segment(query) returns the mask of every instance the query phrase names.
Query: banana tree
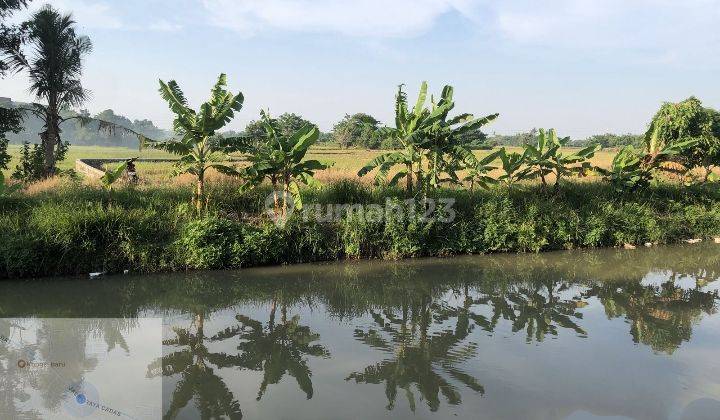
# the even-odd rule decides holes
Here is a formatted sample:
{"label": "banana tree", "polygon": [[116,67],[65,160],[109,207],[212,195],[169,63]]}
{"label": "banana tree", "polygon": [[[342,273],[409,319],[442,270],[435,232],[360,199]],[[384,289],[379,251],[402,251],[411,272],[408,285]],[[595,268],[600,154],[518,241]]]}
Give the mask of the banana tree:
{"label": "banana tree", "polygon": [[[299,184],[316,185],[317,181],[313,178],[315,171],[326,169],[331,166],[316,160],[304,160],[306,154],[310,147],[319,139],[319,129],[313,125],[306,125],[289,136],[283,135],[275,126],[268,113],[263,111],[261,115],[263,124],[268,140],[260,145],[247,143],[239,149],[247,153],[251,166],[242,169],[240,175],[247,181],[243,189],[251,188],[261,183],[265,180],[269,180],[273,188],[275,211],[278,216],[286,217],[290,204],[297,209],[302,208],[302,198],[300,193]],[[282,201],[277,187],[282,186]]]}
{"label": "banana tree", "polygon": [[226,89],[227,79],[225,74],[221,74],[211,92],[210,100],[204,103],[197,112],[189,107],[188,102],[176,81],[172,80],[167,83],[160,81],[160,94],[175,115],[173,127],[177,138],[161,141],[145,139],[144,143],[154,148],[164,150],[180,156],[172,176],[189,173],[197,177],[193,201],[199,214],[206,209],[207,203],[205,191],[205,175],[210,168],[229,175],[239,174],[233,167],[226,164],[228,157],[225,152],[229,141],[234,139],[218,140],[217,131],[226,125],[242,107],[244,98],[241,92],[235,95]]}
{"label": "banana tree", "polygon": [[688,148],[695,146],[698,142],[697,138],[665,146],[663,148],[652,153],[644,153],[630,145],[623,148],[617,153],[613,160],[609,169],[597,168],[595,169],[615,186],[616,190],[623,192],[628,191],[633,191],[647,186],[654,177],[654,174],[668,158],[681,153]]}
{"label": "banana tree", "polygon": [[515,152],[508,153],[504,147],[499,150],[498,156],[500,160],[503,173],[498,177],[498,181],[504,183],[507,187],[511,187],[520,181],[527,179],[527,176],[524,167],[527,161],[527,157],[528,153],[527,148],[523,154]]}
{"label": "banana tree", "polygon": [[404,84],[399,85],[395,103],[395,127],[385,127],[380,129],[379,135],[385,138],[393,139],[401,145],[403,149],[380,155],[372,160],[359,170],[358,176],[362,177],[375,169],[379,170],[375,177],[376,184],[386,180],[389,170],[396,165],[405,166],[389,181],[390,185],[395,185],[403,178],[405,178],[407,191],[412,193],[414,182],[414,174],[421,175],[422,171],[422,156],[418,148],[418,143],[422,141],[430,114],[429,110],[425,106],[427,95],[427,82],[422,82],[419,94],[415,105],[411,111],[408,107],[407,96],[403,89]]}
{"label": "banana tree", "polygon": [[[453,95],[454,91],[453,87],[446,85],[443,89],[440,99],[436,104],[431,98],[431,109],[427,122],[428,126],[426,132],[418,146],[427,162],[427,173],[418,181],[423,181],[425,192],[438,188],[443,182],[460,183],[457,171],[464,168],[467,161],[473,162],[474,156],[472,152],[462,140],[464,135],[477,130],[496,119],[500,115],[496,113],[480,118],[475,118],[472,114],[464,113],[449,119],[449,113],[454,107]],[[444,173],[447,177],[443,178]]]}
{"label": "banana tree", "polygon": [[497,184],[498,180],[489,175],[489,172],[497,168],[491,165],[499,156],[503,149],[496,150],[498,151],[493,152],[481,159],[479,159],[472,153],[469,154],[465,160],[465,166],[468,170],[468,174],[463,179],[464,182],[470,182],[470,190],[473,191],[476,184],[482,188],[487,189],[492,185]]}
{"label": "banana tree", "polygon": [[570,137],[559,138],[555,130],[551,128],[547,133],[544,129],[540,129],[536,144],[525,145],[527,167],[523,177],[534,179],[540,178],[543,187],[547,187],[548,183],[547,177],[554,174],[555,180],[555,188],[559,187],[560,179],[564,176],[569,176],[575,174],[583,174],[592,166],[588,160],[593,157],[595,152],[600,149],[599,145],[588,146],[572,154],[563,153],[562,148],[567,146],[570,141]]}

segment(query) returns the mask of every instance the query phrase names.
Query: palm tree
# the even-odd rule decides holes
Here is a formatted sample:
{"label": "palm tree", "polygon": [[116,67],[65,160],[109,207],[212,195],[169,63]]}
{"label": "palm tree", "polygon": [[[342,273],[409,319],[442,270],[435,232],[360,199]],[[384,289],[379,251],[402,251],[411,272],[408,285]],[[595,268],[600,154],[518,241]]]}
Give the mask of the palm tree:
{"label": "palm tree", "polygon": [[227,80],[226,74],[221,74],[211,92],[210,100],[204,103],[197,112],[190,108],[183,92],[174,79],[167,83],[160,81],[160,94],[175,115],[173,126],[177,138],[164,141],[156,141],[145,138],[143,143],[155,148],[161,149],[180,156],[173,174],[189,173],[198,177],[194,201],[199,214],[205,209],[207,204],[205,192],[205,175],[210,167],[224,174],[237,175],[237,171],[224,163],[227,159],[226,151],[231,150],[230,146],[239,139],[234,138],[224,139],[217,136],[216,132],[231,121],[235,113],[241,109],[244,101],[242,92],[235,95],[226,90]]}
{"label": "palm tree", "polygon": [[[15,72],[27,71],[30,79],[30,91],[45,104],[35,103],[27,110],[36,115],[44,121],[44,131],[40,133],[45,157],[45,176],[54,175],[57,157],[64,153],[65,146],[62,142],[60,124],[73,117],[65,118],[60,115],[61,111],[82,104],[90,94],[82,85],[80,81],[83,59],[92,49],[92,43],[88,37],[79,35],[75,32],[75,22],[70,14],[62,15],[50,5],[45,5],[20,27],[19,32],[15,37],[2,45],[8,67]],[[29,57],[26,50],[33,54]]]}

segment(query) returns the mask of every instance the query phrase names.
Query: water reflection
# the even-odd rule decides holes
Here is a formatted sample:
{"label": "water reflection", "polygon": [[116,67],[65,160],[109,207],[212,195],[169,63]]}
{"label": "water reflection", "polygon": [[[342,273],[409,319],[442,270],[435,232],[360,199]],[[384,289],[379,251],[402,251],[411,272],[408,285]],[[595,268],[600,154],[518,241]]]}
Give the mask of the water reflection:
{"label": "water reflection", "polygon": [[[476,418],[479,409],[494,418],[562,418],[578,413],[646,418],[681,418],[679,413],[692,412],[695,417],[720,397],[720,365],[712,357],[720,348],[720,320],[717,314],[720,260],[715,244],[699,246],[629,251],[614,250],[521,256],[507,255],[431,260],[314,265],[227,272],[179,274],[86,281],[0,284],[0,315],[87,316],[113,316],[131,321],[140,316],[163,315],[171,332],[163,341],[164,355],[145,367],[148,380],[162,378],[167,390],[163,401],[165,418],[294,418],[452,416]],[[80,348],[90,337],[102,338],[103,351],[134,352],[123,331],[133,326],[97,324],[90,330],[51,339],[77,341],[79,354],[74,373],[80,377],[96,368]],[[36,390],[50,389],[50,383],[37,382],[19,385],[10,379],[12,365],[0,363],[4,410],[31,418],[35,407],[21,404]],[[88,293],[82,307],[65,290],[70,285]],[[642,391],[631,386],[630,373],[649,378]],[[58,406],[57,392],[50,392],[42,398],[44,408]],[[11,360],[16,357],[0,346],[0,359]],[[635,400],[616,403],[631,393]],[[43,352],[41,338],[35,351]],[[8,328],[0,323],[0,334]]]}
{"label": "water reflection", "polygon": [[649,346],[656,351],[671,354],[680,347],[682,343],[691,340],[693,326],[699,322],[703,315],[711,315],[717,312],[718,290],[704,291],[698,286],[708,283],[707,279],[697,283],[697,288],[683,289],[671,279],[659,285],[643,285],[639,283],[619,284],[603,284],[593,285],[583,296],[598,298],[602,303],[609,318],[624,318],[631,322],[630,333],[634,342]]}
{"label": "water reflection", "polygon": [[206,340],[204,324],[205,320],[205,314],[196,314],[193,318],[192,324],[187,328],[173,327],[174,338],[163,340],[163,345],[176,349],[148,367],[148,377],[157,376],[158,367],[161,367],[161,374],[165,376],[180,375],[163,418],[168,419],[175,419],[179,412],[193,400],[202,418],[221,418],[225,416],[231,419],[242,419],[242,413],[238,402],[221,378],[216,373],[210,366],[223,367],[229,366],[226,354],[211,353],[205,345]]}

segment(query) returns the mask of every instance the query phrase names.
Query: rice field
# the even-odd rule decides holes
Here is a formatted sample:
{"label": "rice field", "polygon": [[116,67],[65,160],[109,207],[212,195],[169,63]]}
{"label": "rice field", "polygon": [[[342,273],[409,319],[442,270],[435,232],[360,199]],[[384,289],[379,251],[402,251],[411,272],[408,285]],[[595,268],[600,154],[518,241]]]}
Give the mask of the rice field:
{"label": "rice field", "polygon": [[[386,152],[382,150],[352,149],[342,149],[332,145],[316,145],[311,148],[307,155],[307,159],[316,159],[324,163],[332,164],[332,167],[317,174],[317,178],[321,181],[328,181],[345,178],[355,178],[358,170],[375,157]],[[58,163],[59,169],[69,169],[74,168],[76,159],[87,158],[174,158],[174,156],[164,151],[149,149],[140,150],[122,147],[79,146],[70,146],[66,160]],[[171,177],[173,164],[168,162],[139,162],[137,168],[141,179],[148,183],[167,183],[182,184],[190,180],[189,176]],[[602,167],[609,167],[615,154],[615,150],[600,150],[591,161],[596,165]],[[19,161],[21,145],[9,145],[9,153],[12,157],[8,170],[4,171],[6,175],[10,175]],[[522,152],[520,147],[506,147],[509,152]],[[487,155],[490,151],[483,150],[474,152],[480,157]],[[366,176],[367,181],[371,181],[372,176]]]}

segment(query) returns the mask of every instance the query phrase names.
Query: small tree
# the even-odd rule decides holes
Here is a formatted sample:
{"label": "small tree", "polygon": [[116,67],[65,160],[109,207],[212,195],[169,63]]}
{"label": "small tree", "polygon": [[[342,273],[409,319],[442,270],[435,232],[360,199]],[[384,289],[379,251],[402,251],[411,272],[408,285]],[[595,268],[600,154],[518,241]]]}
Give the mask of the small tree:
{"label": "small tree", "polygon": [[244,98],[241,92],[235,95],[226,90],[227,79],[225,74],[221,74],[211,92],[210,100],[204,103],[197,112],[190,108],[183,92],[174,80],[167,83],[160,81],[160,93],[175,115],[173,126],[177,138],[164,141],[145,140],[151,147],[164,150],[180,156],[173,174],[189,173],[197,177],[196,188],[193,201],[199,214],[207,207],[205,191],[205,176],[207,171],[212,168],[222,173],[234,175],[239,174],[234,168],[225,164],[227,156],[224,152],[230,150],[237,138],[219,139],[216,135],[217,131],[226,125],[242,107]]}
{"label": "small tree", "polygon": [[[313,177],[315,171],[325,169],[329,166],[315,160],[304,160],[306,153],[319,137],[319,129],[313,125],[307,125],[288,136],[282,134],[274,120],[264,110],[261,115],[266,134],[267,142],[257,145],[253,141],[240,149],[247,154],[251,165],[241,170],[240,175],[247,180],[244,189],[251,188],[261,183],[265,180],[269,180],[273,188],[275,211],[281,216],[286,216],[289,208],[288,197],[292,197],[294,208],[302,208],[302,200],[299,188],[299,183],[312,185],[316,182]],[[283,195],[281,201],[277,186],[281,186]]]}
{"label": "small tree", "polygon": [[390,169],[396,165],[401,165],[405,168],[399,171],[390,181],[391,185],[397,183],[400,179],[405,178],[408,192],[412,192],[414,185],[414,174],[422,172],[421,157],[417,144],[423,139],[424,131],[427,127],[427,121],[430,113],[425,106],[427,95],[427,82],[423,82],[415,105],[411,111],[408,107],[407,95],[403,90],[403,84],[399,85],[395,100],[395,127],[385,127],[381,129],[380,135],[385,138],[393,140],[401,145],[401,150],[383,154],[370,161],[357,173],[361,177],[375,169],[379,170],[375,178],[376,184],[385,181]]}
{"label": "small tree", "polygon": [[[498,114],[493,114],[477,119],[470,114],[463,114],[449,118],[449,113],[454,107],[452,86],[445,86],[438,101],[430,100],[431,106],[426,108],[427,92],[427,83],[423,82],[415,105],[411,112],[407,104],[407,97],[400,84],[396,98],[395,112],[396,116],[395,127],[380,129],[381,136],[395,140],[402,145],[402,149],[381,155],[370,161],[358,172],[358,176],[362,176],[377,168],[376,182],[381,182],[385,180],[390,169],[397,164],[406,167],[401,170],[390,180],[390,184],[396,184],[400,179],[405,178],[408,192],[412,192],[414,188],[425,193],[437,187],[444,181],[459,182],[456,172],[461,162],[468,162],[468,155],[472,153],[464,137],[497,118]],[[442,178],[443,173],[448,178]]]}
{"label": "small tree", "polygon": [[720,116],[716,110],[703,107],[701,101],[693,96],[679,103],[664,103],[653,118],[644,140],[645,150],[653,161],[661,157],[667,159],[666,155],[658,154],[665,148],[694,139],[696,141],[694,146],[685,148],[672,159],[685,166],[689,170],[699,166],[705,169],[705,181],[709,176],[713,166],[720,165]]}
{"label": "small tree", "polygon": [[44,152],[41,146],[37,144],[35,144],[30,147],[30,143],[24,142],[21,151],[20,162],[16,165],[15,170],[12,175],[12,178],[20,181],[29,183],[37,181],[43,178],[44,174]]}

